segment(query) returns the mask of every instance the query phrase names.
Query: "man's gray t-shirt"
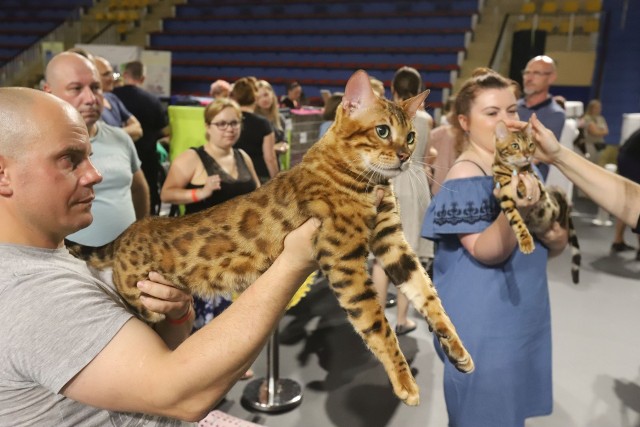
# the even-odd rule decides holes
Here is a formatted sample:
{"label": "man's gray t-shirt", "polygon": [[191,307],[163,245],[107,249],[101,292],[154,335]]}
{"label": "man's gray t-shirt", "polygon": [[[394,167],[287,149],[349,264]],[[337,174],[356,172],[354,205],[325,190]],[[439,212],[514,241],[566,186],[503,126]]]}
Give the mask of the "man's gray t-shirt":
{"label": "man's gray t-shirt", "polygon": [[60,394],[61,389],[91,361],[110,341],[132,315],[111,284],[106,284],[92,275],[85,263],[72,257],[65,248],[50,250],[0,243],[0,426],[137,426],[173,426],[194,425],[175,420],[140,414],[117,413],[88,406],[69,399]]}

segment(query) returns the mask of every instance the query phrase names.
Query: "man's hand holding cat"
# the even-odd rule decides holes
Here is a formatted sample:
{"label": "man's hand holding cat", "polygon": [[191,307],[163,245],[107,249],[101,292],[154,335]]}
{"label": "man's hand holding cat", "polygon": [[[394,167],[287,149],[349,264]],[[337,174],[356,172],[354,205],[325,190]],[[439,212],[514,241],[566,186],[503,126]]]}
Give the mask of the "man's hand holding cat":
{"label": "man's hand holding cat", "polygon": [[318,268],[317,262],[315,258],[312,243],[313,236],[322,222],[316,218],[310,218],[299,227],[288,234],[284,241],[284,250],[278,258],[286,260],[287,265],[295,270],[304,271],[308,275]]}
{"label": "man's hand holding cat", "polygon": [[142,293],[140,298],[142,302],[149,310],[167,315],[171,319],[178,319],[184,316],[192,303],[192,296],[188,291],[179,289],[157,272],[150,272],[147,280],[140,281],[137,285]]}

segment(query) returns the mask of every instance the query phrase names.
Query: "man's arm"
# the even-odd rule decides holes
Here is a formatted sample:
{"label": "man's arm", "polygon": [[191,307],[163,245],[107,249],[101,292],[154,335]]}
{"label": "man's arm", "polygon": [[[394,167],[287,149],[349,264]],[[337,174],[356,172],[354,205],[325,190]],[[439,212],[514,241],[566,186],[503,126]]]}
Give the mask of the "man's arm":
{"label": "man's arm", "polygon": [[143,134],[143,131],[140,123],[135,116],[131,115],[123,127],[123,130],[131,137],[134,142],[141,138]]}
{"label": "man's arm", "polygon": [[637,227],[640,214],[640,185],[633,182],[621,176],[608,171],[602,167],[591,162],[567,148],[560,145],[551,131],[544,126],[534,115],[532,119],[534,137],[538,146],[536,157],[543,161],[553,164],[596,203],[601,206],[633,228]]}
{"label": "man's arm", "polygon": [[292,296],[303,281],[316,267],[310,241],[316,229],[316,220],[310,220],[286,237],[284,250],[271,267],[260,277],[223,313],[187,339],[173,351],[144,323],[136,319],[129,320],[103,350],[77,375],[65,387],[62,392],[65,396],[84,403],[111,410],[157,414],[193,421],[201,420],[251,365],[271,335]]}
{"label": "man's arm", "polygon": [[149,188],[141,168],[134,173],[131,186],[132,200],[136,215],[136,219],[140,219],[148,215],[150,211],[150,197]]}

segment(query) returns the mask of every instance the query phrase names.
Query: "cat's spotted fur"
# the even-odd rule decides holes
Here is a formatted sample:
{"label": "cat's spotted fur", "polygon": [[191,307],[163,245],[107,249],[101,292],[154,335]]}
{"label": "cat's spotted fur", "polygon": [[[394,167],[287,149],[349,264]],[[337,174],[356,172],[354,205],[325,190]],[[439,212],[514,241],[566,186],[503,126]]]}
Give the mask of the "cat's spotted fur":
{"label": "cat's spotted fur", "polygon": [[[419,390],[393,331],[376,299],[376,293],[367,270],[367,257],[370,251],[374,253],[394,283],[404,292],[427,321],[454,365],[463,372],[472,372],[474,365],[443,308],[434,286],[403,236],[395,198],[388,181],[407,168],[415,135],[411,119],[426,97],[428,91],[399,105],[374,96],[366,72],[358,71],[350,78],[335,123],[326,135],[309,149],[301,163],[288,172],[280,173],[265,185],[255,191],[204,211],[178,218],[148,217],[133,224],[110,245],[92,250],[70,243],[70,250],[98,269],[113,265],[113,279],[121,294],[149,322],[159,321],[163,316],[146,310],[139,300],[140,293],[135,284],[152,270],[160,272],[173,283],[203,297],[210,297],[217,293],[243,290],[269,267],[282,250],[285,236],[312,216],[322,220],[313,241],[315,254],[321,269],[355,329],[384,366],[397,396],[409,405],[419,404]],[[379,189],[385,194],[377,206]]]}
{"label": "cat's spotted fur", "polygon": [[519,174],[524,172],[535,176],[531,163],[536,146],[533,142],[530,123],[523,131],[510,132],[504,122],[499,122],[495,129],[496,143],[495,157],[493,167],[494,181],[499,189],[499,197],[500,205],[517,237],[520,250],[526,254],[533,252],[535,245],[531,233],[542,235],[557,221],[564,228],[568,230],[569,238],[569,243],[572,249],[572,279],[574,283],[578,283],[581,258],[579,245],[576,232],[570,215],[571,207],[566,195],[561,189],[553,187],[546,189],[541,181],[537,179],[540,192],[540,199],[532,208],[524,219],[516,208],[514,197],[522,197],[526,191],[523,183],[519,182],[517,189],[517,194],[512,194],[511,181],[514,171]]}

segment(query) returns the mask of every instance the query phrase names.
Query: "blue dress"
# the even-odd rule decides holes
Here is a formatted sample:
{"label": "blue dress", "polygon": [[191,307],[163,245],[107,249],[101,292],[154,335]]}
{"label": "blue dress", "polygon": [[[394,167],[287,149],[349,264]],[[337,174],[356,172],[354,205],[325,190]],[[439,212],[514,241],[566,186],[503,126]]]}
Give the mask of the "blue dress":
{"label": "blue dress", "polygon": [[[461,244],[457,234],[480,233],[494,222],[501,210],[493,194],[493,177],[487,176],[448,180],[442,189],[433,199],[426,214],[422,230],[422,235],[436,242],[433,279],[444,306],[475,363],[475,371],[470,374],[459,373],[447,360],[444,372],[444,389],[450,427],[523,427],[525,418],[550,414],[552,410],[551,349],[550,310],[547,277],[547,250],[537,239],[535,252],[528,255],[521,253],[517,246],[507,260],[495,266],[486,266],[475,260]],[[440,346],[436,342],[436,349],[444,361]]]}

